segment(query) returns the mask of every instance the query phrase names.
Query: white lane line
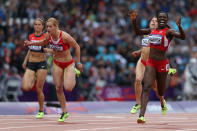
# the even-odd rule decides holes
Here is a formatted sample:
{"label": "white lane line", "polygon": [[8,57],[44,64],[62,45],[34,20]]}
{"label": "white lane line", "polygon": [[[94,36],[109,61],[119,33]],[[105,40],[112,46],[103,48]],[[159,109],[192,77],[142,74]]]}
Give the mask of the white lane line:
{"label": "white lane line", "polygon": [[97,118],[101,118],[114,119],[123,119],[124,118],[125,120],[126,117],[113,116],[94,116]]}
{"label": "white lane line", "polygon": [[[48,121],[44,120],[39,120],[35,121],[29,121],[23,122],[25,121],[17,122],[8,122],[0,123],[0,125],[16,124],[41,124],[54,123],[57,121],[53,120],[46,120]],[[160,121],[156,122],[152,121],[149,123],[154,124],[165,123],[167,122],[169,126],[170,125],[173,125],[171,126],[176,125],[196,125],[195,121],[194,123],[187,123],[182,121]],[[113,122],[110,120],[82,120],[84,121],[76,120],[68,120],[67,118],[66,122],[77,122],[75,123],[83,122]],[[128,122],[128,120],[125,120],[125,122],[123,121],[121,122],[126,123],[124,122],[132,123],[137,123],[135,122],[130,121]],[[117,121],[112,121],[115,123],[117,122]],[[118,121],[119,122],[117,123],[122,123],[120,122]],[[90,124],[92,123],[88,123]],[[99,124],[101,123],[97,123]]]}
{"label": "white lane line", "polygon": [[[30,124],[44,123],[53,122],[53,123],[57,121],[55,120],[46,120],[48,121],[45,120],[41,121],[43,120],[39,120],[37,121],[23,122],[10,122],[0,123],[0,125],[6,124],[4,125],[11,124],[27,124],[32,123]],[[64,122],[77,122],[75,123],[82,122],[98,122],[96,121],[101,122],[110,122],[113,120],[82,120],[84,121],[76,120],[78,121],[74,120],[70,120],[66,119],[69,120]],[[126,120],[125,120],[125,121],[129,122]],[[113,121],[116,122],[118,121]],[[9,118],[8,120],[10,120]]]}
{"label": "white lane line", "polygon": [[68,131],[81,131],[92,130],[90,131],[97,130],[107,130],[114,129],[123,128],[127,128],[132,127],[133,129],[133,126],[125,126],[121,127],[123,126],[120,126],[116,127],[112,127],[100,128],[96,128],[86,129],[88,128],[84,129],[70,130],[65,130]]}
{"label": "white lane line", "polygon": [[7,119],[9,118],[3,119],[1,117],[0,121],[10,120],[8,121],[13,120],[23,120],[27,121],[28,120],[32,120],[30,119],[15,119],[11,118]]}
{"label": "white lane line", "polygon": [[[36,126],[23,126],[15,127],[17,126],[9,127],[0,128],[0,130],[15,129],[25,128],[29,128],[40,127],[38,128],[43,127],[45,127],[48,126],[46,127],[51,126],[49,127],[56,126],[64,126],[68,127],[69,125],[73,125],[71,124],[67,125],[69,124],[65,125],[42,125],[40,124]],[[131,124],[132,123],[137,123],[135,122],[120,122],[116,123],[112,122],[114,123],[91,123],[77,124],[78,126],[81,125],[94,125],[97,124],[95,125],[101,124],[99,125],[113,124],[122,124],[127,123]]]}
{"label": "white lane line", "polygon": [[40,125],[36,126],[24,126],[14,127],[10,127],[0,128],[0,130],[4,130],[15,129],[28,128],[41,127],[46,127],[50,126],[48,127],[57,126],[65,126],[63,125]]}

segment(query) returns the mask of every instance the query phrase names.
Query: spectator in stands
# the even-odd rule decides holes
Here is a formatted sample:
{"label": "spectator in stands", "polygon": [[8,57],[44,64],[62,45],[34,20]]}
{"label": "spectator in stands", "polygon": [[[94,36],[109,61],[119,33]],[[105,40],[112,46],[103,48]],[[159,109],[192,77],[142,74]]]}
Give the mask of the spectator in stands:
{"label": "spectator in stands", "polygon": [[185,96],[187,100],[190,100],[197,99],[197,47],[196,47],[192,49],[193,52],[192,57],[191,57],[189,62],[186,66],[184,74],[185,76],[184,91]]}

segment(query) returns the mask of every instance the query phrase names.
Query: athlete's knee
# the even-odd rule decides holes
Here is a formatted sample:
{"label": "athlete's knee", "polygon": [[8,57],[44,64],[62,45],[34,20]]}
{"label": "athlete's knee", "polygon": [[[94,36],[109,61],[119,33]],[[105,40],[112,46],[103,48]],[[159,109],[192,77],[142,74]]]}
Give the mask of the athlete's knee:
{"label": "athlete's knee", "polygon": [[136,78],[135,82],[137,85],[141,85],[142,79],[137,77]]}
{"label": "athlete's knee", "polygon": [[65,90],[71,92],[74,88],[76,84],[76,82],[72,82],[74,83],[71,83],[67,84],[69,83],[64,83]]}
{"label": "athlete's knee", "polygon": [[56,86],[56,90],[57,94],[59,94],[63,93],[63,88],[60,86]]}
{"label": "athlete's knee", "polygon": [[73,86],[65,86],[66,88],[65,87],[66,91],[71,92],[72,92],[73,88],[74,90],[75,85],[71,85]]}
{"label": "athlete's knee", "polygon": [[24,86],[22,86],[22,90],[25,91],[29,91],[30,89]]}
{"label": "athlete's knee", "polygon": [[144,88],[144,92],[149,92],[151,90],[152,84],[150,83],[145,83]]}
{"label": "athlete's knee", "polygon": [[41,87],[36,87],[36,90],[37,94],[42,94],[43,92],[43,88]]}
{"label": "athlete's knee", "polygon": [[23,80],[22,83],[22,90],[27,91],[31,90],[33,86],[34,83],[28,82]]}
{"label": "athlete's knee", "polygon": [[73,88],[66,88],[66,91],[71,92],[72,92]]}
{"label": "athlete's knee", "polygon": [[33,86],[32,86],[28,84],[23,84],[22,87],[23,92],[24,91],[28,91],[32,89]]}

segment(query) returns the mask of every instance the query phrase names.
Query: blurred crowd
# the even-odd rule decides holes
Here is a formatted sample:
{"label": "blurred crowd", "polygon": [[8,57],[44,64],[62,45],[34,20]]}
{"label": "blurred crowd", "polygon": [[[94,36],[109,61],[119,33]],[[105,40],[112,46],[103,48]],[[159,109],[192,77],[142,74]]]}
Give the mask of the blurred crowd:
{"label": "blurred crowd", "polygon": [[24,71],[22,68],[22,63],[27,52],[27,48],[23,47],[23,42],[33,30],[33,20],[38,17],[45,20],[50,17],[54,17],[58,19],[60,23],[60,28],[72,35],[81,47],[81,61],[84,65],[84,71],[81,76],[78,83],[81,93],[80,95],[86,100],[95,100],[100,89],[108,85],[128,86],[133,87],[135,78],[135,66],[138,59],[131,56],[131,52],[141,48],[141,37],[136,35],[132,27],[128,14],[128,10],[136,10],[138,13],[138,24],[140,28],[146,28],[150,19],[157,14],[155,12],[162,10],[167,12],[169,16],[168,24],[174,29],[177,30],[175,19],[177,17],[182,17],[182,26],[186,34],[186,40],[182,41],[175,39],[172,42],[167,54],[172,67],[177,68],[178,72],[175,76],[172,76],[169,84],[169,88],[173,88],[174,92],[173,100],[181,99],[189,99],[188,94],[184,93],[184,84],[186,80],[184,76],[185,68],[187,64],[197,51],[194,47],[197,47],[197,0],[2,0],[0,3],[0,58],[1,74],[5,71],[4,67],[16,67],[18,75],[23,76]]}

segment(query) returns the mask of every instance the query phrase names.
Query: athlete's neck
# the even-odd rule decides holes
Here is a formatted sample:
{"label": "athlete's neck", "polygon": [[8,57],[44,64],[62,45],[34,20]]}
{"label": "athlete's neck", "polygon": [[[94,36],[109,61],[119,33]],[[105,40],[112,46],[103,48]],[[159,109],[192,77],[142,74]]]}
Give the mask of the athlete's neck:
{"label": "athlete's neck", "polygon": [[54,40],[58,40],[60,32],[61,31],[57,30],[52,34],[51,35],[53,39]]}
{"label": "athlete's neck", "polygon": [[39,36],[42,35],[42,32],[34,32],[35,36]]}
{"label": "athlete's neck", "polygon": [[160,30],[166,28],[166,26],[161,26],[163,27],[159,26],[160,27],[156,28],[156,30]]}

